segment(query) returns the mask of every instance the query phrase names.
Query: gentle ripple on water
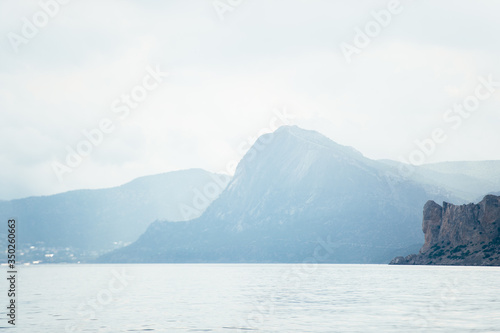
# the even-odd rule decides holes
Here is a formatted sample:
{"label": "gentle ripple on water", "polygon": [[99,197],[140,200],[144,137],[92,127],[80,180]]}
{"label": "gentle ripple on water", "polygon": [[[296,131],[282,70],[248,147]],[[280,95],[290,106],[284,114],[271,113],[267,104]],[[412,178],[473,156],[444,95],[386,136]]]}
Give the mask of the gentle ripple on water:
{"label": "gentle ripple on water", "polygon": [[[46,265],[22,267],[19,274],[19,312],[17,328],[19,332],[226,332],[487,332],[500,332],[500,267],[465,267],[354,265],[234,264],[196,264],[190,265],[158,264],[154,265]],[[0,329],[9,328],[5,319],[0,325]],[[5,318],[6,312],[2,310],[1,317]]]}

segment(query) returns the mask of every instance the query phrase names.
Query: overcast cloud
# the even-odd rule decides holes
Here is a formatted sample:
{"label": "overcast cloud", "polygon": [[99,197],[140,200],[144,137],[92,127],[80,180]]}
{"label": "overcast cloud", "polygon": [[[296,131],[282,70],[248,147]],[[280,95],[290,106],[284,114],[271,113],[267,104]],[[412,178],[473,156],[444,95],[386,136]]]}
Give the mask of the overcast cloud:
{"label": "overcast cloud", "polygon": [[[448,137],[424,162],[467,160],[500,160],[500,92],[495,91],[455,129],[442,118],[447,110],[475,93],[482,77],[500,81],[500,3],[496,1],[401,1],[401,10],[379,34],[348,63],[341,49],[342,43],[353,44],[357,26],[361,30],[373,19],[371,12],[386,9],[390,1],[355,1],[243,0],[220,18],[212,1],[121,1],[74,0],[60,7],[58,13],[27,42],[19,45],[17,53],[11,42],[12,33],[22,35],[23,18],[31,19],[41,8],[38,1],[0,1],[0,199],[49,194],[80,188],[97,188],[119,185],[139,176],[195,167],[225,173],[227,162],[242,158],[238,146],[268,126],[276,108],[285,108],[296,117],[290,122],[304,128],[317,130],[340,144],[352,146],[369,158],[398,160],[416,149],[415,140],[425,140],[437,128],[442,128]],[[85,138],[81,131],[97,128],[103,118],[111,119],[115,127],[81,164],[59,181],[53,170],[54,161],[65,162],[67,146],[74,147]],[[170,73],[162,83],[148,93],[147,98],[124,119],[112,111],[112,103],[144,81],[148,66]]]}

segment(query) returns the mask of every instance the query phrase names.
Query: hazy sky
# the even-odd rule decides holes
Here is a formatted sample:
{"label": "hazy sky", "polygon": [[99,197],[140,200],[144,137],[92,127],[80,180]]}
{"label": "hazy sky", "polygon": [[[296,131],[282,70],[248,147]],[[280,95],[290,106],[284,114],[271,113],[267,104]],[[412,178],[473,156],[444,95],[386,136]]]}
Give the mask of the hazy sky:
{"label": "hazy sky", "polygon": [[[0,0],[0,199],[54,193],[72,189],[106,187],[121,184],[139,176],[195,167],[225,173],[227,162],[239,160],[250,142],[272,124],[281,125],[283,121],[272,121],[277,109],[294,115],[288,123],[319,131],[338,143],[351,146],[373,159],[409,157],[417,147],[414,141],[428,139],[437,127],[447,139],[425,158],[425,162],[500,159],[500,84],[484,86],[478,77],[500,82],[500,1],[402,1],[399,6],[391,1],[272,0],[82,1],[75,0],[55,6],[55,0],[29,1]],[[93,150],[59,180],[53,169],[55,163],[65,164],[69,148]],[[84,132],[101,126],[109,132],[93,138],[97,145],[86,146]],[[447,110],[465,102],[472,111]],[[168,77],[150,75],[156,69],[169,73]],[[134,92],[139,103],[122,99]],[[342,48],[355,52],[348,62]]]}

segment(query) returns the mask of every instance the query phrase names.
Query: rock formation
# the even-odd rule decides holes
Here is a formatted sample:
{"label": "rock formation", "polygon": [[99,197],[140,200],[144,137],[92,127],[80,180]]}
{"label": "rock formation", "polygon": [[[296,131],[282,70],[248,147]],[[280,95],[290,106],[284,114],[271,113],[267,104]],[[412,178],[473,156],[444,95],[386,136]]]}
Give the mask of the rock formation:
{"label": "rock formation", "polygon": [[406,257],[395,257],[390,264],[423,265],[471,265],[494,266],[500,265],[500,196],[488,195],[478,204],[455,205],[444,202],[442,207],[433,201],[429,201],[424,205],[422,229],[425,235],[425,242],[418,254],[412,254]]}

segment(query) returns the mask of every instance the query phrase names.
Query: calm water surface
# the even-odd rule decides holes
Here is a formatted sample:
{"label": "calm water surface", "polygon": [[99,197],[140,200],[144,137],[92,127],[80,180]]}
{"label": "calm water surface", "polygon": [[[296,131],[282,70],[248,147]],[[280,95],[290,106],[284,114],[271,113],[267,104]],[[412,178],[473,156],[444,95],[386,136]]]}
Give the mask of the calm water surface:
{"label": "calm water surface", "polygon": [[[328,265],[258,264],[254,265],[238,264],[201,264],[187,265],[160,264],[156,265],[57,265],[23,266],[19,269],[19,312],[17,332],[220,332],[224,333],[247,332],[500,332],[500,268],[484,267],[449,267],[362,265]],[[5,310],[2,310],[1,330],[7,327]],[[2,289],[7,290],[4,282]]]}

